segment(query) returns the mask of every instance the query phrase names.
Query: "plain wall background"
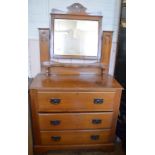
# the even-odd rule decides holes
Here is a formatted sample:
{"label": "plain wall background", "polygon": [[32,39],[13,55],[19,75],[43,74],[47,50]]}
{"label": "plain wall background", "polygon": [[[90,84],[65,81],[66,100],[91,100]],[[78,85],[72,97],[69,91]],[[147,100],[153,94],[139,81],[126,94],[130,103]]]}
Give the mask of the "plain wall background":
{"label": "plain wall background", "polygon": [[53,7],[54,8],[62,10],[66,10],[66,7],[76,2],[80,3],[86,7],[88,12],[101,12],[103,19],[102,29],[108,31],[113,31],[112,52],[111,50],[110,65],[109,74],[113,75],[115,66],[116,51],[117,45],[118,32],[119,24],[120,10],[121,0],[70,0],[29,0],[29,8],[28,13],[29,11],[28,20],[28,24],[29,28],[28,35],[28,39],[29,65],[29,77],[33,77],[37,75],[36,74],[40,72],[40,64],[39,43],[39,37],[38,28],[44,28],[49,27],[50,17],[50,13]]}

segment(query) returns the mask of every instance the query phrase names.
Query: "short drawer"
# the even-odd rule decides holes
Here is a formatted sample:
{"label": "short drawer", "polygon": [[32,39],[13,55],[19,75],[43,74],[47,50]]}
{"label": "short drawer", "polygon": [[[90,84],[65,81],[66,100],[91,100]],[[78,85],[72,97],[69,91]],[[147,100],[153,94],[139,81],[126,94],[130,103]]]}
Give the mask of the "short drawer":
{"label": "short drawer", "polygon": [[115,94],[115,92],[77,92],[79,93],[73,92],[55,92],[51,93],[47,92],[38,92],[38,111],[41,112],[60,112],[67,111],[65,112],[72,111],[112,111],[113,109]]}
{"label": "short drawer", "polygon": [[62,145],[73,144],[71,145],[78,144],[98,144],[110,142],[111,134],[110,135],[110,130],[78,130],[74,131],[73,130],[69,131],[52,131],[54,132],[42,131],[41,134],[41,141],[42,145],[60,145],[58,144]]}
{"label": "short drawer", "polygon": [[39,120],[40,130],[53,130],[74,129],[96,129],[111,128],[112,123],[112,119],[113,113],[111,112],[104,112],[100,113],[62,113],[44,114],[39,114]]}

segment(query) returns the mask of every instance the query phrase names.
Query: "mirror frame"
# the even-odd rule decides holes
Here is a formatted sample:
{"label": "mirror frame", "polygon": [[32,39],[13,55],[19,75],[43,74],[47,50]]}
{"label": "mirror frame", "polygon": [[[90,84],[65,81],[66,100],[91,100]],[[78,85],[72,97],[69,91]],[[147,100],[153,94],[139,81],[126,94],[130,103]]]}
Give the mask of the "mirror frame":
{"label": "mirror frame", "polygon": [[[102,18],[103,18],[102,16],[94,15],[85,14],[77,13],[51,13],[51,18],[50,35],[50,59],[58,59],[56,58],[61,59],[86,59],[90,60],[88,59],[99,60],[101,57],[101,46],[102,30]],[[99,25],[98,23],[98,47],[97,56],[87,56],[71,55],[55,55],[54,52],[54,20],[56,19],[62,19],[79,20],[83,20],[98,21]]]}

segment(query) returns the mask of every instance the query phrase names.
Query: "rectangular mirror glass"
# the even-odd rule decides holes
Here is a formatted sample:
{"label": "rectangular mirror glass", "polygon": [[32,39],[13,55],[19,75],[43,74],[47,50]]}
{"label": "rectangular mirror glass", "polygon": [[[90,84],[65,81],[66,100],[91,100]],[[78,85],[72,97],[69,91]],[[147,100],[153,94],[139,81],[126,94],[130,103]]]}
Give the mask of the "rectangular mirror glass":
{"label": "rectangular mirror glass", "polygon": [[99,26],[99,22],[97,21],[81,20],[61,19],[55,19],[54,22],[54,55],[69,56],[88,56],[97,57],[98,53],[98,49],[99,43],[98,44]]}

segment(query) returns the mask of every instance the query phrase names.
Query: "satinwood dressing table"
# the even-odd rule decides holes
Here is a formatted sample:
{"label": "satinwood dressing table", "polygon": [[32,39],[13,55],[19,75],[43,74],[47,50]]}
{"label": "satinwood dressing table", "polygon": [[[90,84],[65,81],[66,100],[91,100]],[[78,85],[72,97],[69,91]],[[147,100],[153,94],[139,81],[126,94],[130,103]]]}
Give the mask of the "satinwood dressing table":
{"label": "satinwood dressing table", "polygon": [[41,68],[42,72],[35,77],[30,87],[30,91],[31,103],[30,102],[33,133],[34,153],[36,154],[45,153],[51,150],[96,149],[107,151],[112,151],[114,148],[116,123],[119,110],[120,100],[122,89],[121,85],[110,75],[108,75],[110,54],[112,39],[112,32],[108,31],[102,32],[102,16],[89,13],[86,12],[86,8],[78,3],[76,3],[68,7],[68,13],[59,10],[53,9],[51,16],[51,22],[50,29],[46,28],[39,28],[40,40],[40,52]]}

